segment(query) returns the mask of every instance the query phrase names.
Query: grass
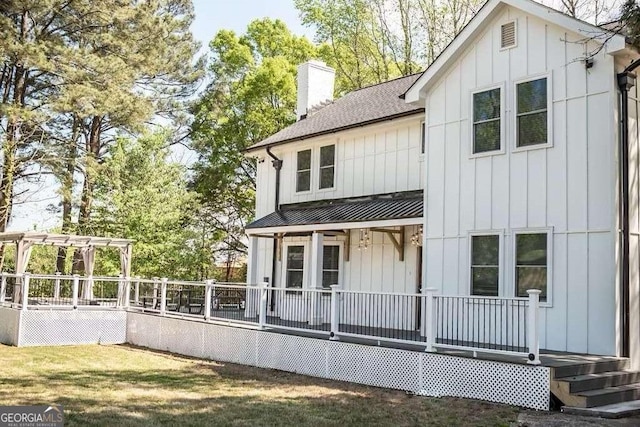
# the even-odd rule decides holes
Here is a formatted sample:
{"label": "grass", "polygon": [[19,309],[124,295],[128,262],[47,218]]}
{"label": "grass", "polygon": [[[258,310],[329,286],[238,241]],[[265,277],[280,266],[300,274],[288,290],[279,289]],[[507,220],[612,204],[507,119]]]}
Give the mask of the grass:
{"label": "grass", "polygon": [[126,346],[90,346],[17,348],[0,345],[0,405],[13,405],[58,403],[64,405],[66,425],[153,426],[249,425],[270,426],[286,426],[379,425],[386,426],[419,425],[448,426],[452,425],[483,426],[508,425],[516,420],[518,410],[512,407],[465,399],[412,397],[403,392],[307,377],[284,372],[188,358]]}

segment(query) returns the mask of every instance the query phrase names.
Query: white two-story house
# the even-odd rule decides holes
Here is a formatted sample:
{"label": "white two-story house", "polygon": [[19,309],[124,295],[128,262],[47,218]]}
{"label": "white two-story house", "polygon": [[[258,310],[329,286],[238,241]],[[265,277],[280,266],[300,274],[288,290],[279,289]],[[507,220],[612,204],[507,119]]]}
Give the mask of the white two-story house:
{"label": "white two-story house", "polygon": [[[258,158],[256,220],[247,227],[255,257],[249,264],[249,284],[267,280],[273,287],[326,289],[337,284],[346,289],[403,293],[418,293],[421,285],[421,254],[417,239],[423,223],[424,156],[423,107],[405,103],[401,96],[418,79],[418,75],[408,76],[355,91],[333,101],[334,70],[317,61],[310,61],[298,67],[298,122],[250,148],[247,153]],[[270,309],[279,312],[275,298]],[[322,266],[312,271],[314,263]]]}
{"label": "white two-story house", "polygon": [[[498,342],[521,312],[508,311],[506,301],[526,298],[529,290],[540,290],[539,346],[546,350],[630,358],[633,367],[640,368],[640,154],[638,116],[640,95],[632,72],[640,57],[623,36],[572,18],[530,0],[490,0],[425,72],[366,88],[311,109],[331,96],[332,70],[313,62],[300,66],[298,122],[249,149],[249,154],[259,158],[256,221],[247,228],[252,252],[249,280],[252,284],[267,278],[274,286],[322,288],[337,283],[344,289],[417,294],[433,288],[438,295],[471,298],[436,307],[440,328],[453,327],[456,342],[469,343],[490,328],[488,341]],[[420,329],[420,309],[408,310],[415,329]],[[471,337],[455,335],[471,318]]]}

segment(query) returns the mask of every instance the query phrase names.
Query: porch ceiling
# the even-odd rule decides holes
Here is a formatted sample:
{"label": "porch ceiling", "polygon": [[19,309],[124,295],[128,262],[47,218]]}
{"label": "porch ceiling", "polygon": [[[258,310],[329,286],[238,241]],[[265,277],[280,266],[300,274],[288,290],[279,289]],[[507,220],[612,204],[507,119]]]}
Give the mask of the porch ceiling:
{"label": "porch ceiling", "polygon": [[281,206],[281,209],[255,221],[246,227],[247,234],[251,234],[296,231],[304,231],[395,226],[418,224],[422,223],[424,204],[422,191],[407,192],[379,195],[348,199],[329,200]]}

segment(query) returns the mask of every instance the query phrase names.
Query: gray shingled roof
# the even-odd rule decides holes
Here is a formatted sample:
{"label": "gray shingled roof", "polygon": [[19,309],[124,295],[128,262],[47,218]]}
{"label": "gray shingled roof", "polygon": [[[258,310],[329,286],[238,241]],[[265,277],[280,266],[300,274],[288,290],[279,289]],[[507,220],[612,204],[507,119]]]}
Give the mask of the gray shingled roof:
{"label": "gray shingled roof", "polygon": [[423,191],[404,192],[349,199],[327,200],[288,205],[282,205],[280,210],[272,213],[253,222],[245,227],[249,229],[314,224],[325,224],[415,218],[423,217]]}
{"label": "gray shingled roof", "polygon": [[420,77],[419,73],[360,89],[349,93],[317,111],[307,118],[300,120],[260,142],[249,147],[248,151],[267,146],[285,143],[310,137],[334,132],[380,121],[412,114],[423,112],[424,108],[408,104],[400,97]]}

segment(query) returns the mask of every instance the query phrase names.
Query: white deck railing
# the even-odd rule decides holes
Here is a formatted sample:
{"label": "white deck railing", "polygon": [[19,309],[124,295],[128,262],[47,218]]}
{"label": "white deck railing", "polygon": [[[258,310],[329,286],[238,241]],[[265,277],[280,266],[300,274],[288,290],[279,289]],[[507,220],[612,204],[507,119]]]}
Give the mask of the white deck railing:
{"label": "white deck railing", "polygon": [[428,289],[422,294],[367,292],[340,289],[337,285],[327,289],[270,288],[267,283],[248,285],[241,283],[221,283],[210,280],[202,282],[115,277],[91,277],[2,273],[0,277],[0,304],[24,310],[63,309],[125,309],[237,325],[248,325],[262,329],[279,329],[310,332],[327,336],[333,340],[349,337],[381,341],[424,345],[426,352],[440,349],[460,349],[479,352],[525,355],[533,365],[539,363],[539,290],[530,290],[528,298],[513,298],[437,295],[435,289]]}

